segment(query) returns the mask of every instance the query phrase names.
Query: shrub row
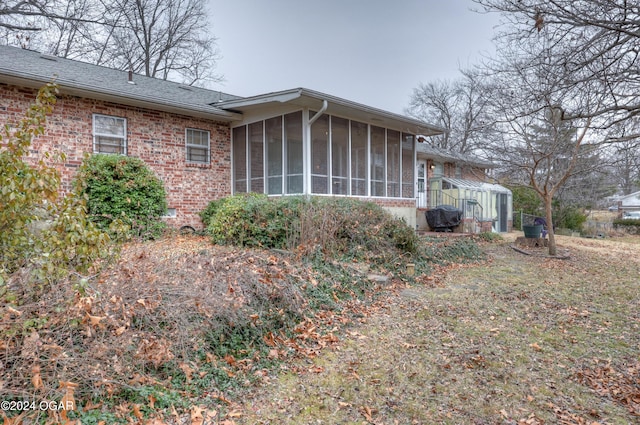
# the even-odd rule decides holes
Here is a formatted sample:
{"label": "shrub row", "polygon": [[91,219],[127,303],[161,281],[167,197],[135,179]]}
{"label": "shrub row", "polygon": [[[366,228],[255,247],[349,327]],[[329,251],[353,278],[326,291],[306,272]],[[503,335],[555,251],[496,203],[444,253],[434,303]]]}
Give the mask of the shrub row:
{"label": "shrub row", "polygon": [[613,223],[615,229],[631,234],[640,235],[640,219],[617,219],[613,221]]}
{"label": "shrub row", "polygon": [[391,249],[407,253],[415,253],[417,246],[417,238],[414,231],[403,221],[396,218],[379,206],[373,203],[344,198],[300,197],[285,197],[271,198],[261,194],[241,194],[211,202],[200,214],[205,225],[214,242],[218,244],[301,250],[307,253],[320,249],[327,252],[360,256],[367,252],[382,252]]}

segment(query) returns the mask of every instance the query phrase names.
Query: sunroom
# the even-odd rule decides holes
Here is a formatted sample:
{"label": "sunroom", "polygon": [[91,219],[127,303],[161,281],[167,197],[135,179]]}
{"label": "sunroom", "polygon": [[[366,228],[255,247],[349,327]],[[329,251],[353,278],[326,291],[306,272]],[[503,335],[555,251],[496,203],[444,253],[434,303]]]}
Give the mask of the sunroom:
{"label": "sunroom", "polygon": [[413,119],[306,89],[296,89],[216,104],[217,107],[242,113],[243,121],[232,124],[232,193],[257,192],[275,196],[284,195],[346,196],[372,200],[406,220],[409,225],[415,226],[416,196],[416,135],[433,135],[442,133],[441,129]]}
{"label": "sunroom", "polygon": [[435,177],[430,179],[429,204],[431,208],[444,204],[451,205],[461,210],[463,219],[462,231],[468,233],[479,233],[484,231],[501,232],[509,232],[512,213],[512,191],[498,184],[447,177]]}

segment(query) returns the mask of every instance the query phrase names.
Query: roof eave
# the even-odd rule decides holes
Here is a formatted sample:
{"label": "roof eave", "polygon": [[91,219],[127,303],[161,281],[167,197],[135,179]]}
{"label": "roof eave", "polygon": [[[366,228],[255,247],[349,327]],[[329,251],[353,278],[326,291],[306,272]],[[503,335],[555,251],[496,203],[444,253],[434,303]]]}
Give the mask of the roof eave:
{"label": "roof eave", "polygon": [[491,169],[498,168],[496,164],[489,162],[473,160],[473,159],[460,158],[453,155],[449,155],[431,152],[425,152],[418,150],[418,156],[426,157],[427,158],[445,162],[451,162],[460,163],[481,168],[487,169]]}
{"label": "roof eave", "polygon": [[282,91],[263,94],[241,99],[216,103],[215,106],[226,110],[246,110],[258,106],[265,105],[271,103],[286,103],[302,99],[311,99],[319,102],[326,101],[331,105],[335,105],[353,110],[371,117],[374,123],[376,119],[392,121],[414,134],[436,135],[444,133],[444,129],[426,123],[415,119],[341,98],[323,93],[304,88],[296,88]]}
{"label": "roof eave", "polygon": [[[93,87],[66,80],[58,77],[55,81],[62,93],[70,95],[106,101],[125,105],[139,107],[202,118],[226,122],[236,121],[242,119],[242,115],[234,112],[223,110],[214,106],[198,108],[179,102],[164,102],[151,98],[139,96],[132,96],[127,92],[113,91],[108,92],[97,90]],[[34,88],[38,88],[52,81],[40,77],[23,73],[19,75],[6,70],[0,70],[0,82]]]}

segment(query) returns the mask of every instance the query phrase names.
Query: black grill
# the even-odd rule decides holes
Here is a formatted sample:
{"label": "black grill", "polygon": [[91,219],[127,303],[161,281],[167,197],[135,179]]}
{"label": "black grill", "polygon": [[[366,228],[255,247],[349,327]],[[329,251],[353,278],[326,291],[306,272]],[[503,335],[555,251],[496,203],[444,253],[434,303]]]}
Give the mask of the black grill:
{"label": "black grill", "polygon": [[451,205],[441,205],[425,212],[427,222],[429,226],[433,231],[448,232],[452,231],[452,229],[459,225],[462,219],[462,211]]}

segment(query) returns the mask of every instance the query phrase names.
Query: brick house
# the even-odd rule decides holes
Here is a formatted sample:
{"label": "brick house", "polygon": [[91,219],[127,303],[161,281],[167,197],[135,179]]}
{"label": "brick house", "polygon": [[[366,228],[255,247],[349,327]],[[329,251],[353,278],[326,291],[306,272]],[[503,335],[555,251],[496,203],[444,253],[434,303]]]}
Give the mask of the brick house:
{"label": "brick house", "polygon": [[187,226],[202,228],[198,213],[212,200],[233,194],[252,191],[276,195],[302,194],[324,196],[349,196],[376,202],[415,226],[418,220],[417,202],[419,137],[441,134],[441,129],[417,120],[311,90],[300,88],[246,98],[212,90],[189,86],[7,46],[0,47],[0,123],[16,122],[35,98],[38,88],[54,79],[61,91],[56,106],[48,121],[46,134],[34,140],[30,157],[35,160],[47,151],[62,151],[67,157],[61,168],[63,190],[68,189],[77,168],[86,153],[116,153],[142,158],[164,183],[168,197],[167,222],[174,227]]}

